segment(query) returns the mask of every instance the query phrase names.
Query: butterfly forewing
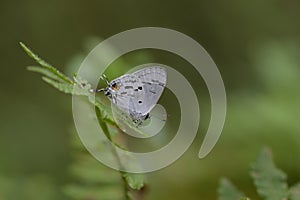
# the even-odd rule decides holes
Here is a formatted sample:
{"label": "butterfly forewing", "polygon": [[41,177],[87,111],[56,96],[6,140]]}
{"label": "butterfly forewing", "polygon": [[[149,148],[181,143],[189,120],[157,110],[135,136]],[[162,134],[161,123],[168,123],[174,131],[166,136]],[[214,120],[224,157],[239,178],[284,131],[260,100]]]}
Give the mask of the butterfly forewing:
{"label": "butterfly forewing", "polygon": [[119,109],[136,119],[138,119],[148,114],[156,104],[160,97],[163,91],[166,84],[167,75],[165,69],[161,67],[156,66],[144,68],[135,72],[131,74],[126,74],[112,81],[116,82],[119,88],[116,91],[114,95],[111,100]]}
{"label": "butterfly forewing", "polygon": [[128,114],[130,114],[130,99],[135,98],[137,98],[144,95],[140,94],[141,92],[135,90],[135,88],[138,88],[141,83],[139,79],[135,76],[131,74],[126,74],[114,80],[117,84],[119,88],[118,89],[115,94],[112,98],[112,103],[113,103],[121,110]]}

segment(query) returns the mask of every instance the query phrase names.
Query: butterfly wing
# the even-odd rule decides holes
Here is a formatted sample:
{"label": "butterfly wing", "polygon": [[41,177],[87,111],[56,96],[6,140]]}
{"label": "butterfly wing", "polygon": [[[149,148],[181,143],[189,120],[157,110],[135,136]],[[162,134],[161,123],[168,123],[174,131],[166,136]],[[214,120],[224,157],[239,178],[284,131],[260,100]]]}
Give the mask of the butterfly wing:
{"label": "butterfly wing", "polygon": [[139,99],[143,98],[144,94],[143,95],[144,91],[138,89],[142,84],[139,79],[135,76],[131,74],[126,74],[112,81],[113,82],[117,83],[118,87],[118,88],[115,92],[111,100],[112,103],[117,106],[120,110],[129,115],[133,112],[133,108],[132,103],[135,99]]}
{"label": "butterfly wing", "polygon": [[148,114],[156,104],[160,97],[163,91],[166,84],[166,71],[163,67],[148,67],[137,71],[131,74],[126,74],[112,81],[116,82],[119,87],[111,101],[122,111],[136,119],[138,119]]}
{"label": "butterfly wing", "polygon": [[157,103],[166,85],[167,75],[166,71],[164,68],[157,66],[152,66],[154,67],[150,67],[144,68],[133,73],[132,75],[134,75],[139,79],[142,84],[142,90],[145,92],[141,93],[145,96],[143,98],[144,100],[142,104],[138,102],[134,105],[139,108],[138,110],[144,115],[150,112]]}

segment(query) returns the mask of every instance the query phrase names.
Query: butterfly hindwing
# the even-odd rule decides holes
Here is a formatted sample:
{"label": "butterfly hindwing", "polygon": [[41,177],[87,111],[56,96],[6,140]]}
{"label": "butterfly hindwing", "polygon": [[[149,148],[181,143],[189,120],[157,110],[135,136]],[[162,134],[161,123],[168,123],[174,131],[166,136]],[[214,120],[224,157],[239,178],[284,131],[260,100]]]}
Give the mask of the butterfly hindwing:
{"label": "butterfly hindwing", "polygon": [[149,113],[156,104],[158,101],[163,91],[166,84],[167,76],[166,70],[164,68],[157,66],[152,66],[154,67],[150,67],[139,70],[133,73],[133,75],[136,75],[138,79],[142,82],[143,86],[142,85],[145,94],[146,96],[145,103],[144,101],[143,106],[140,111],[144,114],[145,114]]}

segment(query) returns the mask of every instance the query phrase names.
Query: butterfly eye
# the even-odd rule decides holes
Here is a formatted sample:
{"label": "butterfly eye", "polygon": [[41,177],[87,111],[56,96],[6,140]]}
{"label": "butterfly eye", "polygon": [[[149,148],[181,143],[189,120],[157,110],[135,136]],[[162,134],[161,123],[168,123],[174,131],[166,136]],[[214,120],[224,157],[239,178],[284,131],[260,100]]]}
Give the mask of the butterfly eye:
{"label": "butterfly eye", "polygon": [[111,88],[114,90],[118,90],[119,89],[119,85],[118,87],[117,83],[113,82],[115,83],[112,83]]}

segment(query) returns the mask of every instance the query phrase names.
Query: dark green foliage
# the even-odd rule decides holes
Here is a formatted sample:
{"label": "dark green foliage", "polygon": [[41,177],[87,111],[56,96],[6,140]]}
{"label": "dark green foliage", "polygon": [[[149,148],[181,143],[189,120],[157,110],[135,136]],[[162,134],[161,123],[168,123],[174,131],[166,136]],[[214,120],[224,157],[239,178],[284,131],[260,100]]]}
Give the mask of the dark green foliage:
{"label": "dark green foliage", "polygon": [[243,197],[246,196],[241,192],[227,179],[223,178],[220,182],[220,186],[218,190],[219,198],[219,200],[239,200]]}
{"label": "dark green foliage", "polygon": [[295,185],[290,188],[289,193],[289,199],[292,200],[300,200],[300,183],[299,183]]}
{"label": "dark green foliage", "polygon": [[[251,174],[258,193],[261,198],[265,200],[300,200],[300,183],[297,184],[289,189],[286,181],[287,177],[285,173],[276,167],[273,161],[271,151],[265,147],[258,156],[256,160],[251,167]],[[249,199],[247,198],[242,198],[243,194],[239,191],[226,179],[222,179],[218,191],[219,196],[219,200]]]}
{"label": "dark green foliage", "polygon": [[[85,150],[79,142],[75,142],[77,149],[79,146],[79,150],[74,157],[75,161],[71,167],[71,172],[74,179],[74,182],[68,185],[64,188],[64,192],[73,199],[96,200],[101,200],[136,199],[141,199],[143,192],[141,189],[144,187],[144,177],[141,175],[118,172],[104,166],[97,161],[88,153]],[[80,77],[75,76],[71,79],[43,60],[22,43],[20,43],[25,52],[41,66],[30,66],[26,68],[29,70],[43,75],[42,79],[47,83],[58,90],[67,94],[86,96],[88,101],[94,105],[99,124],[108,139],[113,142],[112,137],[114,129],[118,128],[112,116],[110,109],[97,99],[93,97],[94,93],[90,92],[91,86],[88,82]],[[112,152],[116,159],[121,160],[115,152]],[[108,124],[114,126],[111,130]]]}
{"label": "dark green foliage", "polygon": [[110,199],[115,200],[119,200],[124,198],[124,191],[122,181],[120,177],[120,173],[113,170],[102,165],[96,160],[87,152],[77,152],[75,155],[74,161],[70,168],[71,173],[73,181],[69,184],[64,187],[63,190],[65,194],[73,199],[83,199],[108,200]]}
{"label": "dark green foliage", "polygon": [[258,194],[262,197],[267,200],[279,200],[286,199],[288,195],[288,187],[286,181],[287,177],[285,173],[282,171],[276,168],[275,164],[273,163],[272,156],[270,150],[266,149],[263,149],[253,164],[251,168],[251,175],[254,181],[254,183],[257,189]]}

